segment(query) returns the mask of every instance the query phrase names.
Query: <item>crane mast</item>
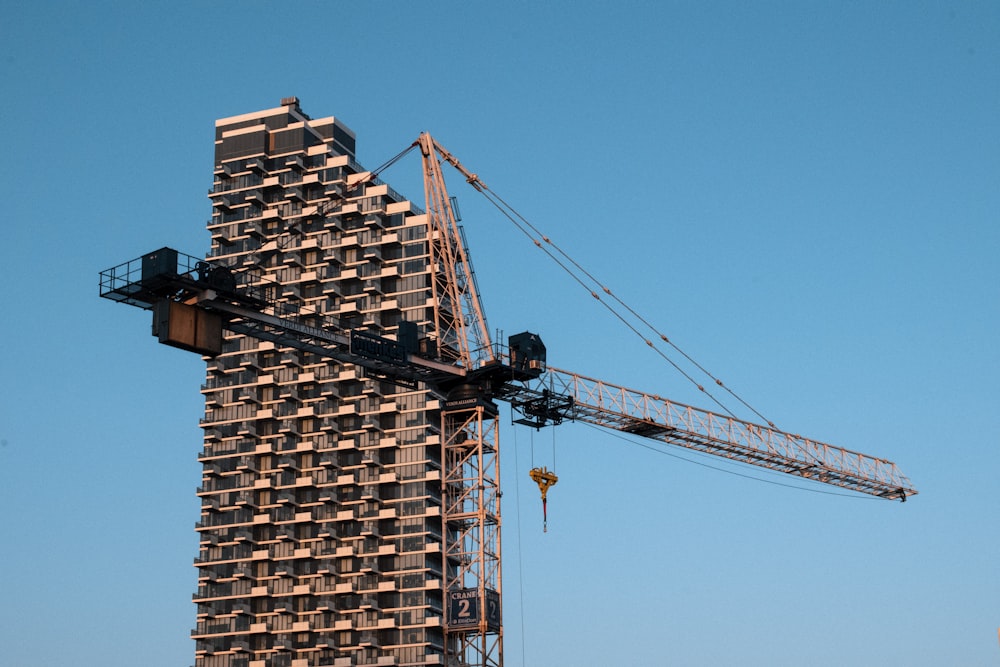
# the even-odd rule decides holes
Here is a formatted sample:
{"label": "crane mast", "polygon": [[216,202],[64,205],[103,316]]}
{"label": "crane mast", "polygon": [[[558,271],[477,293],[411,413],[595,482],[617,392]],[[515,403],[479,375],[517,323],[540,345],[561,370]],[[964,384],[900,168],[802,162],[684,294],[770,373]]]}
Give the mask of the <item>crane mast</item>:
{"label": "crane mast", "polygon": [[283,309],[275,295],[282,286],[267,283],[251,271],[237,273],[166,247],[101,272],[100,296],[154,312],[154,333],[161,342],[209,356],[220,354],[223,328],[365,368],[367,375],[408,387],[426,386],[441,399],[442,512],[445,609],[445,666],[503,667],[503,645],[498,400],[510,403],[519,423],[538,428],[570,419],[882,498],[903,500],[918,492],[892,462],[676,402],[546,365],[546,349],[537,335],[527,332],[510,337],[503,353],[490,340],[471,265],[441,171],[441,159],[455,166],[478,191],[486,186],[425,132],[415,143],[421,150],[427,203],[429,255],[435,266],[431,287],[434,325],[431,344],[418,344],[415,325],[402,322],[393,338],[341,327],[337,321],[313,315],[307,320]]}
{"label": "crane mast", "polygon": [[447,616],[445,627],[445,665],[459,667],[466,665],[498,667],[502,665],[500,498],[499,478],[499,412],[493,400],[490,376],[477,369],[498,369],[471,267],[438,159],[443,150],[429,134],[422,132],[417,141],[422,158],[426,203],[429,220],[430,259],[442,269],[434,272],[433,285],[434,318],[441,358],[474,373],[450,388],[441,407],[442,428],[443,495],[442,522],[446,566],[445,581]]}

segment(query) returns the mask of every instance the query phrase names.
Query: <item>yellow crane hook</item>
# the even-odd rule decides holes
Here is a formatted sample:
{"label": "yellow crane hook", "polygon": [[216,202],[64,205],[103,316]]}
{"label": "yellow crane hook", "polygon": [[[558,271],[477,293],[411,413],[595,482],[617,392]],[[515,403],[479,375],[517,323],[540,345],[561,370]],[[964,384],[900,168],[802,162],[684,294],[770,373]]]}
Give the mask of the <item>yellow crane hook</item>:
{"label": "yellow crane hook", "polygon": [[535,467],[528,472],[532,480],[536,482],[540,490],[543,506],[543,532],[547,532],[547,493],[549,488],[557,483],[558,477],[544,467]]}

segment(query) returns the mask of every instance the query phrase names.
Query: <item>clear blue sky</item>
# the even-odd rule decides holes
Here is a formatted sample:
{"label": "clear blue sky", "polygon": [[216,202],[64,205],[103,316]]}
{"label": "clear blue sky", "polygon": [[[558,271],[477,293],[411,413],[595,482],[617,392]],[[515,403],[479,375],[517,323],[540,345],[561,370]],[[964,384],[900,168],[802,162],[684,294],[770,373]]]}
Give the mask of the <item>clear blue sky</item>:
{"label": "clear blue sky", "polygon": [[[14,667],[172,667],[193,664],[195,573],[201,361],[155,343],[145,314],[97,298],[98,271],[167,244],[196,255],[207,250],[214,119],[269,107],[294,94],[313,117],[337,115],[358,133],[359,162],[379,166],[427,129],[509,202],[768,417],[787,430],[896,461],[921,493],[905,504],[821,494],[756,481],[651,451],[609,434],[570,424],[555,432],[503,429],[505,641],[507,667],[642,665],[995,665],[1000,662],[998,337],[1000,176],[1000,4],[993,2],[664,2],[634,3],[5,2],[0,10],[0,186],[3,202],[0,440],[0,591],[0,663]],[[649,353],[454,177],[490,323],[509,334],[529,328],[543,335],[553,365],[702,405],[687,383]],[[531,464],[554,466],[562,479],[550,493],[549,533],[542,534],[540,501],[526,474]],[[419,162],[410,157],[385,175],[397,189],[420,201]]]}

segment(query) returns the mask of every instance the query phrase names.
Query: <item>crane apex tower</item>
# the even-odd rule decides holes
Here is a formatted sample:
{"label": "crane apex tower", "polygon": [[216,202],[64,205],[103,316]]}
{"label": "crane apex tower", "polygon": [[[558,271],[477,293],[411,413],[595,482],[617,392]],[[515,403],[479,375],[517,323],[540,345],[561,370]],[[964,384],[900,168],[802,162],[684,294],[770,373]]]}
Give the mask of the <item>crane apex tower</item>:
{"label": "crane apex tower", "polygon": [[[400,382],[260,336],[226,330],[219,353],[209,355],[205,384],[204,448],[197,567],[196,667],[279,667],[445,664],[446,560],[442,546],[442,454],[440,402],[416,383]],[[216,121],[209,264],[226,267],[245,282],[279,285],[274,301],[283,312],[318,327],[332,320],[343,330],[366,333],[374,340],[402,340],[409,347],[435,339],[427,214],[384,183],[370,177],[355,160],[355,134],[337,118],[312,119],[302,111],[297,98],[285,98],[279,107]]]}

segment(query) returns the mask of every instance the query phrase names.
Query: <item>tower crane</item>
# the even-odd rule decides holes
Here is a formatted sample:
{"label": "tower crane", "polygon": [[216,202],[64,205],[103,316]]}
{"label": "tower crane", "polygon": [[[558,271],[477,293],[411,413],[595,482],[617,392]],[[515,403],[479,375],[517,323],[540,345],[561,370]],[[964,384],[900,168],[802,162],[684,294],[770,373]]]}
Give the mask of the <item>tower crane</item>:
{"label": "tower crane", "polygon": [[[430,261],[437,267],[432,284],[433,326],[421,332],[415,323],[401,322],[395,333],[380,335],[360,328],[346,329],[333,317],[287,311],[280,298],[282,285],[265,281],[258,270],[230,268],[164,247],[100,273],[100,296],[153,312],[153,332],[160,342],[210,357],[220,354],[224,329],[364,368],[367,376],[413,388],[423,385],[441,399],[442,529],[445,570],[445,665],[501,667],[503,660],[498,401],[509,403],[519,423],[534,427],[579,421],[873,496],[904,501],[918,491],[890,461],[693,406],[548,366],[545,346],[538,334],[526,332],[510,336],[504,348],[491,341],[468,253],[442,173],[443,162],[455,166],[475,189],[485,191],[486,185],[426,132],[412,146],[421,152],[429,230]],[[540,468],[531,474],[543,493],[558,479],[552,472]],[[375,175],[361,171],[348,180],[355,188]],[[320,214],[336,215],[334,205]]]}

